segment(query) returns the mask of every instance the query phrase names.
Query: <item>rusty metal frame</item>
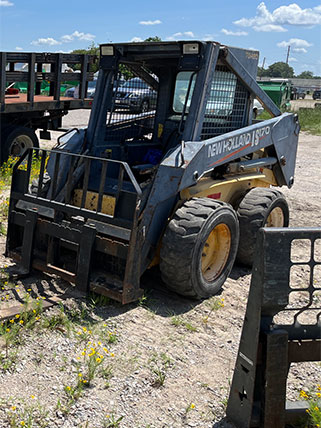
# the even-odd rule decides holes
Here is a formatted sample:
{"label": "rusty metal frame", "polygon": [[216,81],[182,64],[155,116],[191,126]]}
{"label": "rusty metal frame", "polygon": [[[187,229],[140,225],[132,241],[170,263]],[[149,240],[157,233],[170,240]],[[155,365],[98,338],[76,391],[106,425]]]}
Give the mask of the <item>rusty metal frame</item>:
{"label": "rusty metal frame", "polygon": [[[256,257],[253,269],[251,285],[241,339],[227,409],[227,418],[241,428],[256,427],[283,428],[290,418],[295,418],[306,415],[304,406],[299,403],[286,406],[286,384],[289,367],[293,361],[321,361],[321,304],[315,304],[313,297],[315,293],[321,291],[321,287],[314,282],[315,270],[317,266],[321,266],[321,257],[317,258],[315,251],[316,240],[321,240],[321,228],[296,229],[278,228],[264,228],[259,231],[256,252]],[[301,287],[291,287],[291,269],[295,266],[306,266],[310,271],[308,283]],[[307,260],[293,260],[293,241],[303,239],[310,243]],[[306,305],[290,302],[290,295],[294,292],[304,292],[310,296]],[[300,323],[300,316],[316,313],[316,323]],[[275,318],[289,314],[293,314],[292,321],[276,322]]]}

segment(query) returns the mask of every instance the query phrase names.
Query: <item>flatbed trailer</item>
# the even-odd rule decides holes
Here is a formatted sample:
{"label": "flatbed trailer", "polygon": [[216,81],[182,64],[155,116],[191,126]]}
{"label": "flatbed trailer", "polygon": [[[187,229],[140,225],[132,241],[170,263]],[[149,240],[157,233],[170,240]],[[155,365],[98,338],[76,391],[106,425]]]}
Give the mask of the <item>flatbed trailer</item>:
{"label": "flatbed trailer", "polygon": [[[40,129],[41,138],[50,140],[50,130],[57,130],[61,128],[63,116],[67,114],[69,110],[91,108],[92,100],[86,97],[88,82],[94,79],[94,72],[90,70],[92,64],[96,61],[96,57],[92,55],[49,53],[0,52],[0,165],[11,155],[20,156],[26,148],[39,147],[39,142],[35,130]],[[73,84],[79,81],[79,98],[75,99],[62,96],[61,85],[69,82]],[[80,72],[62,72],[62,64],[81,64]],[[11,89],[16,82],[27,83],[27,93],[23,94]],[[49,94],[42,94],[41,87],[44,81],[49,82]],[[22,70],[20,64],[27,64],[26,70]]]}

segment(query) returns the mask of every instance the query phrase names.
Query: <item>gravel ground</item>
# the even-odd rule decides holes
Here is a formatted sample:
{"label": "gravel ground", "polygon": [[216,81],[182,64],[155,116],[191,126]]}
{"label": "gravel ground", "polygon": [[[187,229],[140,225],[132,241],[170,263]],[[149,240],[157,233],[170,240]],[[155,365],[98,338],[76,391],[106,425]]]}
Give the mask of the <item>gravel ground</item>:
{"label": "gravel ground", "polygon": [[[9,422],[16,414],[18,423],[26,419],[26,411],[31,406],[35,408],[39,405],[48,415],[40,414],[37,426],[94,428],[112,426],[128,428],[233,427],[224,420],[225,408],[237,353],[251,276],[249,270],[235,266],[220,295],[198,303],[175,295],[165,289],[156,272],[151,272],[142,279],[146,297],[140,302],[123,307],[114,303],[100,305],[72,297],[66,298],[63,311],[58,307],[51,308],[37,320],[33,329],[24,328],[13,366],[10,370],[0,373],[0,428],[10,427]],[[283,189],[291,208],[290,226],[320,226],[320,173],[321,138],[301,132],[298,154],[295,184],[292,189]],[[59,292],[74,295],[69,285],[63,281],[37,273],[2,290],[2,308],[22,299],[28,293],[34,298]],[[321,363],[293,364],[288,379],[288,399],[296,400],[300,390],[314,387],[321,379]],[[81,396],[66,410],[67,399],[81,377],[86,378],[90,348],[102,355],[96,375],[88,387],[83,388]],[[68,126],[85,125],[89,111],[77,111],[67,116]],[[11,261],[0,255],[0,271]],[[4,238],[0,236],[0,254],[4,251]],[[6,354],[3,340],[0,344],[1,355]],[[122,417],[119,425],[110,423]]]}

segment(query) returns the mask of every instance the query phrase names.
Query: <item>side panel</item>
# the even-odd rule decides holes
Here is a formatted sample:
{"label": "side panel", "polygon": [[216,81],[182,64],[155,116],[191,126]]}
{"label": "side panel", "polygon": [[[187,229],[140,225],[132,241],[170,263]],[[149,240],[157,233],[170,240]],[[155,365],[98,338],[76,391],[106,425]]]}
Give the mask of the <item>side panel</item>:
{"label": "side panel", "polygon": [[186,171],[180,185],[180,191],[197,183],[198,179],[206,173],[211,171],[220,166],[264,148],[270,147],[275,149],[282,177],[278,183],[280,185],[286,184],[289,188],[293,185],[297,146],[298,142],[299,125],[297,121],[297,116],[285,112],[282,116],[272,119],[204,141],[203,143],[186,142],[183,148],[178,148],[163,161],[163,165],[176,168],[181,167]]}

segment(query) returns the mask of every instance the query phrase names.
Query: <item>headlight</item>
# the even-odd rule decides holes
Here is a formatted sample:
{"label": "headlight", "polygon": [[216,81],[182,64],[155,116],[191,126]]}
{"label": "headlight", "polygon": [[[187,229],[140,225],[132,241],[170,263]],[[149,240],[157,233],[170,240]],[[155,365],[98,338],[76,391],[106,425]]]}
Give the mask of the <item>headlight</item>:
{"label": "headlight", "polygon": [[130,93],[129,96],[129,98],[137,98],[141,95],[138,93],[132,92],[134,93]]}

